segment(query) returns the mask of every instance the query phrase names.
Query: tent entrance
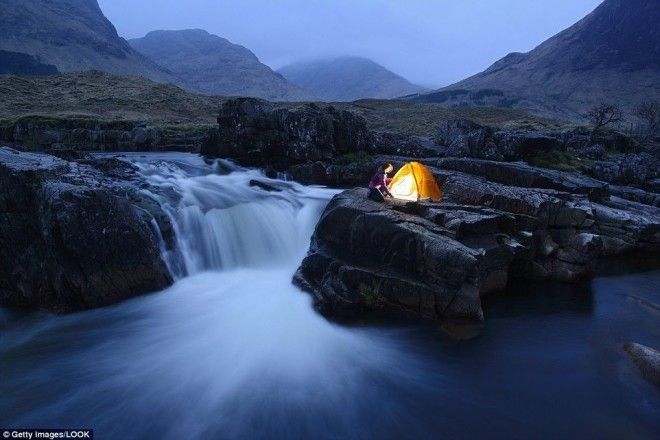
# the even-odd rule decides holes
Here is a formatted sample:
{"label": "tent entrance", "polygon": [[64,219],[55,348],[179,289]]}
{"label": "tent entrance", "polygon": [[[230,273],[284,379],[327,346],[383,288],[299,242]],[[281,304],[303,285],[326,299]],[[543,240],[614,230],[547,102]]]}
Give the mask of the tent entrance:
{"label": "tent entrance", "polygon": [[393,179],[392,183],[390,187],[390,191],[395,198],[404,200],[417,201],[419,198],[419,194],[415,180],[413,174],[409,174],[397,180]]}
{"label": "tent entrance", "polygon": [[418,162],[411,162],[404,165],[396,174],[392,180],[389,189],[393,196],[398,199],[413,201],[418,201],[424,199],[429,199],[436,202],[442,198],[442,194],[433,175],[427,167]]}

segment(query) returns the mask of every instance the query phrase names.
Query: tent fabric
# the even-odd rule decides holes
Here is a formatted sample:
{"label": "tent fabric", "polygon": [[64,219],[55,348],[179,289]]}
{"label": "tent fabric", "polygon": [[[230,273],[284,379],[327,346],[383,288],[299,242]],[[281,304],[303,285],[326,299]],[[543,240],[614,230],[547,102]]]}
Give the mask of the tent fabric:
{"label": "tent fabric", "polygon": [[389,188],[394,197],[400,199],[414,201],[418,201],[422,199],[429,199],[435,202],[441,201],[442,193],[434,177],[428,167],[418,162],[409,162],[402,167],[395,175],[392,180]]}

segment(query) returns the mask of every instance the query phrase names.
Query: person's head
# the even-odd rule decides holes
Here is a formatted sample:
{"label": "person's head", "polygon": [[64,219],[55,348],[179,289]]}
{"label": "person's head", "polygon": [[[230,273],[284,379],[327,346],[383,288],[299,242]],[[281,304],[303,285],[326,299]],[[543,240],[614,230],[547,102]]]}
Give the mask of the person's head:
{"label": "person's head", "polygon": [[383,165],[380,168],[383,173],[388,174],[392,172],[394,168],[392,164],[391,163],[387,163]]}

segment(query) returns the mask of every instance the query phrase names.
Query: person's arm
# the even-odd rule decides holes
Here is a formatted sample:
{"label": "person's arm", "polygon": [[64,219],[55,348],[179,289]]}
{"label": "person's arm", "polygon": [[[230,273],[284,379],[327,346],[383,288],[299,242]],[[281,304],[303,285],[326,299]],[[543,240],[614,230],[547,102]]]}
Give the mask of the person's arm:
{"label": "person's arm", "polygon": [[389,181],[392,180],[388,178],[386,174],[383,174],[382,179],[382,186],[381,191],[386,195],[390,197],[394,197],[393,196],[389,190]]}
{"label": "person's arm", "polygon": [[384,188],[387,189],[387,175],[384,173],[383,172],[380,176],[379,181],[379,185]]}
{"label": "person's arm", "polygon": [[382,179],[382,190],[384,194],[390,197],[394,197],[393,196],[389,190],[389,185],[392,180],[392,179],[387,176],[387,174],[383,174]]}

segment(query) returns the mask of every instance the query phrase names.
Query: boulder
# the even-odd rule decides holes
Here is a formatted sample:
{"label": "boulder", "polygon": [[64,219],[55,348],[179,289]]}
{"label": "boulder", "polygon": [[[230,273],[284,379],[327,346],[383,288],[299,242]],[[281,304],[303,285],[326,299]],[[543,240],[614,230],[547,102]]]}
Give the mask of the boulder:
{"label": "boulder", "polygon": [[232,158],[243,164],[251,166],[262,166],[269,164],[283,170],[292,165],[310,161],[329,160],[338,155],[362,151],[373,151],[373,138],[363,118],[347,111],[340,111],[329,105],[301,104],[294,106],[284,106],[253,98],[237,98],[225,102],[221,107],[218,118],[219,132],[217,142],[212,145],[204,145],[201,152],[206,155]]}
{"label": "boulder", "polygon": [[265,191],[270,192],[280,192],[283,190],[268,183],[259,180],[253,179],[252,178],[249,182],[249,186],[258,188]]}
{"label": "boulder", "polygon": [[383,209],[381,205],[370,200],[366,189],[355,189],[335,196],[326,209],[316,228],[310,251],[293,279],[298,285],[314,292],[317,308],[324,313],[336,316],[351,316],[363,310],[383,308],[402,311],[433,319],[445,317],[476,320],[484,318],[478,294],[479,253],[444,235],[434,223],[390,209]]}
{"label": "boulder", "polygon": [[465,157],[500,161],[520,160],[534,153],[550,151],[560,146],[559,138],[555,135],[532,131],[508,131],[478,124],[466,119],[455,119],[444,122],[438,129],[437,142],[447,147],[446,156],[451,157]]}
{"label": "boulder", "polygon": [[[139,183],[126,179],[136,179],[137,174],[127,162],[101,159],[97,164],[92,158],[74,162],[48,155],[21,152],[0,147],[0,305],[28,309],[42,308],[57,312],[66,312],[104,306],[137,295],[161,289],[173,281],[161,257],[158,237],[152,226],[156,217],[151,213],[160,209],[154,202],[148,209],[138,188]],[[160,221],[168,217],[162,211]]]}
{"label": "boulder", "polygon": [[623,348],[638,368],[645,379],[654,384],[660,386],[660,352],[649,347],[633,342],[629,342],[624,344]]}
{"label": "boulder", "polygon": [[436,141],[438,140],[427,136],[417,136],[401,133],[397,133],[382,131],[374,131],[372,134],[374,142],[374,150],[378,153],[384,155],[405,156],[411,158],[437,157],[445,154],[445,148]]}
{"label": "boulder", "polygon": [[314,184],[323,185],[329,183],[328,171],[325,164],[320,161],[313,162],[308,160],[307,162],[290,166],[288,170],[288,175],[295,180],[304,184]]}

